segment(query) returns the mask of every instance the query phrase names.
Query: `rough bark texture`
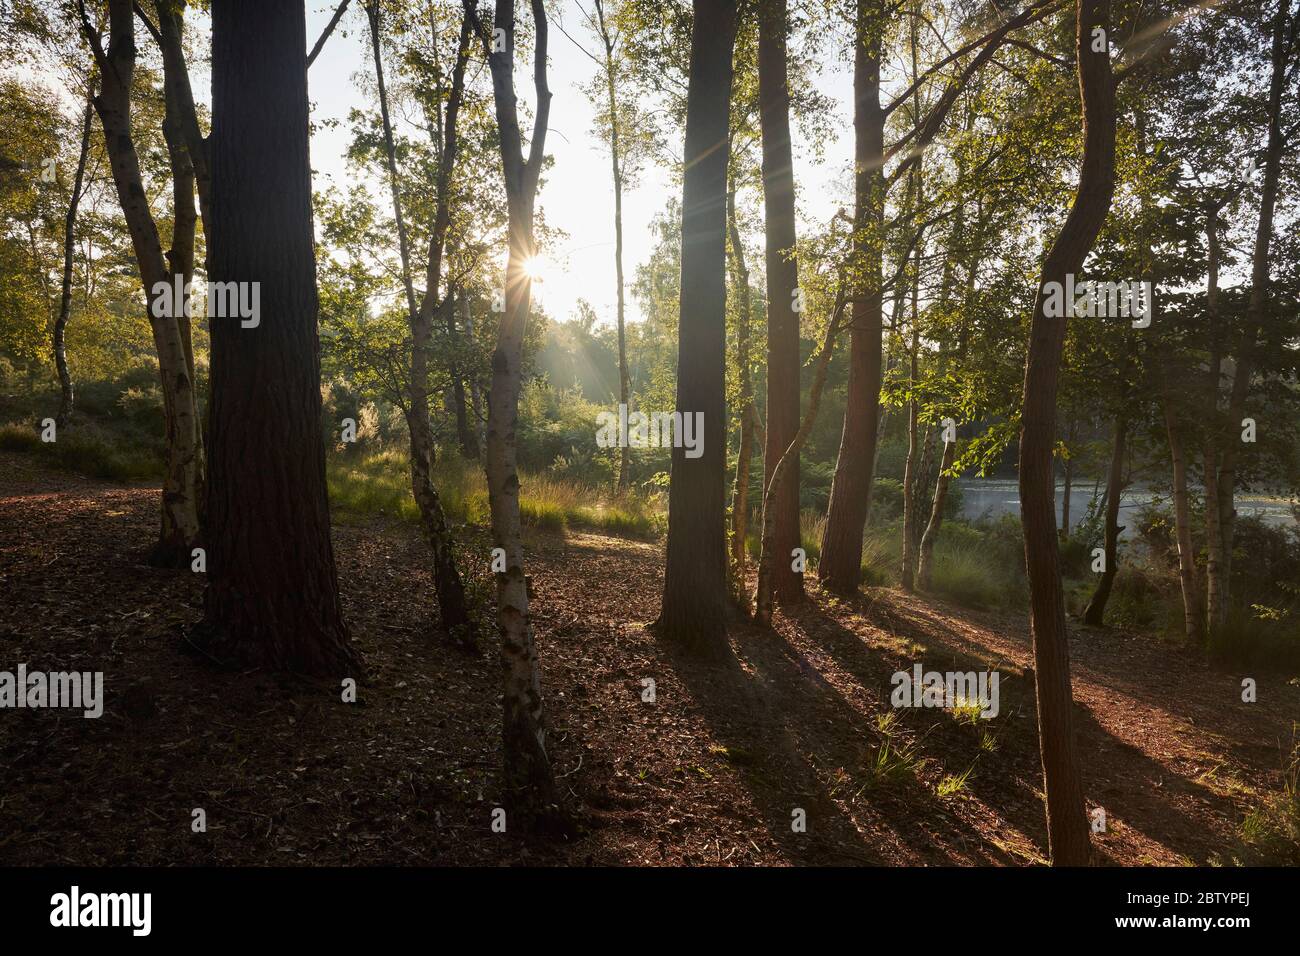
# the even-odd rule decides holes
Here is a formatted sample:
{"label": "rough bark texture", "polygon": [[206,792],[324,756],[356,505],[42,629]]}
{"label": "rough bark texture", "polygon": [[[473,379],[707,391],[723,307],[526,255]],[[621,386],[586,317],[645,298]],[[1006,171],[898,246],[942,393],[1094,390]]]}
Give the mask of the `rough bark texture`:
{"label": "rough bark texture", "polygon": [[167,458],[162,492],[160,537],[148,556],[151,564],[179,568],[189,565],[191,549],[200,536],[201,457],[197,408],[189,356],[178,320],[163,309],[164,315],[154,315],[159,284],[166,286],[169,307],[172,276],[164,257],[159,232],[144,189],[139,159],[131,129],[131,90],[137,53],[131,0],[111,0],[109,7],[109,41],[106,49],[82,9],[83,31],[91,45],[100,72],[102,89],[94,101],[103,129],[117,196],[126,220],[145,295],[159,367],[164,406]]}
{"label": "rough bark texture", "polygon": [[856,16],[854,74],[855,190],[854,246],[856,289],[852,302],[849,365],[844,421],[821,546],[818,571],[820,582],[832,591],[853,592],[860,581],[864,531],[867,519],[877,443],[882,362],[883,293],[882,289],[884,204],[885,186],[883,169],[885,115],[880,104],[880,64],[882,43],[869,0],[859,0]]}
{"label": "rough bark texture", "polygon": [[1083,614],[1084,623],[1094,626],[1101,626],[1104,622],[1105,609],[1118,569],[1118,543],[1121,530],[1118,519],[1123,489],[1123,466],[1125,457],[1127,424],[1124,416],[1120,415],[1115,419],[1112,442],[1112,455],[1107,478],[1104,536],[1104,569]]}
{"label": "rough bark texture", "polygon": [[494,23],[505,32],[505,50],[493,52],[492,33],[477,22],[472,0],[465,0],[466,9],[476,23],[490,64],[508,210],[508,250],[505,303],[492,362],[486,448],[486,468],[494,545],[504,551],[506,571],[496,574],[503,689],[504,785],[514,811],[529,825],[543,825],[558,818],[556,786],[545,746],[547,731],[529,605],[529,582],[524,571],[517,460],[518,397],[521,390],[524,332],[531,305],[531,281],[525,264],[535,253],[534,208],[547,131],[551,95],[546,82],[547,19],[541,0],[533,0],[536,113],[527,160],[524,156],[514,86],[513,63],[515,44],[514,0],[497,0]]}
{"label": "rough bark texture", "polygon": [[1034,307],[1023,393],[1019,483],[1026,561],[1030,592],[1039,736],[1044,776],[1050,856],[1055,865],[1087,865],[1091,851],[1073,723],[1068,644],[1056,529],[1053,457],[1056,401],[1066,320],[1045,315],[1045,285],[1049,282],[1064,283],[1066,274],[1077,272],[1094,243],[1108,213],[1114,187],[1115,131],[1114,85],[1108,51],[1092,51],[1093,28],[1109,29],[1109,0],[1077,0],[1076,46],[1083,114],[1084,147],[1078,188],[1067,220],[1044,260]]}
{"label": "rough bark texture", "polygon": [[314,255],[305,58],[305,17],[303,0],[267,5],[251,0],[226,0],[212,7],[212,186],[209,243],[210,278],[215,282],[260,283],[260,317],[256,327],[244,327],[238,318],[215,317],[210,321],[211,355],[209,524],[204,627],[199,632],[212,655],[287,670],[342,677],[357,676],[359,664],[342,617],[330,530],[322,439],[316,271]]}
{"label": "rough bark texture", "polygon": [[[771,486],[775,468],[792,441],[800,423],[800,313],[794,309],[799,275],[794,254],[796,239],[795,188],[790,130],[786,43],[788,24],[786,0],[772,0],[759,10],[758,77],[765,226],[767,320],[766,448],[764,454],[764,486]],[[787,466],[788,476],[775,487],[776,495],[765,495],[764,508],[774,508],[772,546],[775,552],[789,557],[800,544],[799,463],[797,455]],[[788,560],[774,562],[771,573],[774,597],[782,603],[796,601],[803,597],[803,577]]]}
{"label": "rough bark texture", "polygon": [[676,409],[684,415],[703,414],[702,454],[688,459],[682,447],[672,449],[668,536],[663,599],[657,628],[665,638],[697,649],[721,650],[726,647],[727,571],[726,539],[725,258],[728,131],[736,9],[734,0],[696,0],[693,21],[684,151],[679,341]]}
{"label": "rough bark texture", "polygon": [[841,325],[846,303],[844,284],[841,280],[832,316],[827,327],[825,338],[815,359],[815,372],[804,417],[789,445],[782,453],[773,470],[773,475],[765,490],[762,537],[755,605],[755,622],[764,627],[770,626],[776,594],[776,568],[788,560],[788,555],[776,543],[778,539],[778,518],[775,510],[768,507],[769,501],[781,492],[782,485],[793,481],[799,455],[815,423],[831,357]]}
{"label": "rough bark texture", "polygon": [[84,183],[94,111],[93,94],[87,96],[84,112],[78,157],[69,204],[64,225],[63,265],[60,303],[52,334],[52,344],[61,393],[59,408],[56,415],[56,425],[62,429],[71,420],[74,404],[74,388],[67,360],[66,347],[66,329],[71,313],[76,221]]}

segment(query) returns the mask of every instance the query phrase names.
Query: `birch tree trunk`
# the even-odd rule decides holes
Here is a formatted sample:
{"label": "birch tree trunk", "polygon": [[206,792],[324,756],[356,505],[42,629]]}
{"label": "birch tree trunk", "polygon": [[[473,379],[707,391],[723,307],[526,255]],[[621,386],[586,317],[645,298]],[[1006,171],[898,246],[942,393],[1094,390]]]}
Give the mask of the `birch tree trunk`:
{"label": "birch tree trunk", "polygon": [[[412,341],[406,410],[409,434],[412,492],[421,517],[421,529],[433,557],[433,575],[443,625],[454,640],[472,650],[477,643],[463,584],[454,556],[454,543],[432,475],[436,452],[429,410],[429,363],[434,315],[441,306],[439,298],[441,263],[450,221],[450,182],[458,146],[456,130],[470,40],[470,24],[466,17],[462,21],[435,186],[435,218],[430,238],[426,272],[426,290],[422,301],[417,304],[411,268],[408,234],[405,224],[383,65],[381,8],[376,0],[365,5],[371,38],[387,164]],[[449,297],[446,307],[450,311],[453,304]]]}
{"label": "birch tree trunk", "polygon": [[505,571],[496,574],[503,689],[504,786],[515,810],[530,825],[546,825],[560,819],[554,778],[546,748],[546,725],[529,604],[529,581],[524,571],[517,460],[518,397],[521,390],[524,334],[531,305],[531,282],[526,264],[535,253],[534,207],[548,126],[551,95],[546,80],[548,24],[542,0],[533,0],[535,115],[528,157],[524,158],[514,85],[515,18],[513,0],[497,0],[493,22],[504,37],[503,50],[494,45],[493,36],[480,22],[472,0],[465,0],[465,8],[482,40],[490,66],[508,210],[508,245],[505,304],[493,357],[486,446],[486,469],[494,545],[504,552]]}
{"label": "birch tree trunk", "polygon": [[145,294],[152,334],[159,364],[166,430],[166,470],[163,481],[160,536],[149,555],[150,564],[165,567],[189,567],[192,548],[200,537],[199,497],[201,490],[200,430],[189,355],[175,311],[183,311],[183,303],[172,301],[172,275],[165,261],[159,232],[145,192],[131,125],[131,90],[137,53],[131,0],[110,0],[108,48],[82,9],[82,28],[98,64],[102,87],[94,102],[102,125],[115,188],[127,225]]}

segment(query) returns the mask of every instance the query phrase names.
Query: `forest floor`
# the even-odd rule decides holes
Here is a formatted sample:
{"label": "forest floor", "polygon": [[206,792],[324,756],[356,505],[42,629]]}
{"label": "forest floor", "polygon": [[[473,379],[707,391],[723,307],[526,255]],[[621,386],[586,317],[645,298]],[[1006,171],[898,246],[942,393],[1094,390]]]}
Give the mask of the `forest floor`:
{"label": "forest floor", "polygon": [[[1029,636],[1025,616],[977,612],[889,589],[867,589],[851,601],[817,593],[775,620],[775,633],[737,624],[727,660],[704,665],[657,641],[643,624],[656,616],[663,546],[585,533],[530,535],[527,559],[536,590],[536,629],[555,771],[579,829],[572,839],[535,839],[491,829],[500,764],[498,663],[451,648],[439,631],[425,554],[414,526],[336,515],[335,542],[346,616],[368,667],[357,704],[343,704],[339,685],[220,670],[186,647],[183,628],[201,617],[202,576],[148,568],[139,557],[157,527],[158,491],[47,472],[24,456],[0,452],[0,669],[104,671],[104,717],[84,720],[79,711],[0,711],[0,864],[882,864],[1023,864],[1044,862],[1046,844]],[[1088,806],[1105,810],[1106,830],[1093,836],[1101,863],[1172,865],[1240,860],[1240,823],[1280,788],[1300,712],[1300,683],[1283,675],[1229,673],[1211,668],[1197,653],[1138,634],[1070,627],[1077,728]],[[929,670],[999,670],[1000,714],[983,721],[942,709],[891,709],[890,675],[919,661]],[[1242,703],[1241,682],[1248,675],[1258,681],[1258,703]],[[206,833],[191,829],[196,807],[206,814]],[[655,681],[655,702],[642,701],[644,678]],[[807,832],[791,827],[802,809]]]}

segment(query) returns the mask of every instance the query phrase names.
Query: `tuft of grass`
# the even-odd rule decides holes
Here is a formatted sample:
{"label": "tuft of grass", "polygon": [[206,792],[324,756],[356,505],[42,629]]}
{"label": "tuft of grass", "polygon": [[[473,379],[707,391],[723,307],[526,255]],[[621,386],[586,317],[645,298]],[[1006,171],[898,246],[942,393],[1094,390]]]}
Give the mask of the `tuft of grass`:
{"label": "tuft of grass", "polygon": [[[557,532],[572,527],[593,529],[612,534],[653,538],[662,528],[662,518],[649,500],[629,492],[621,495],[604,494],[574,481],[521,474],[520,514],[524,526]],[[419,521],[419,511],[411,493],[407,453],[401,448],[389,448],[366,455],[341,454],[330,457],[327,469],[331,504],[343,512],[357,514],[383,514],[414,522]],[[490,522],[490,510],[485,477],[478,466],[450,453],[438,459],[432,477],[448,518],[456,522],[483,525]]]}
{"label": "tuft of grass", "polygon": [[42,450],[42,443],[39,433],[27,427],[12,423],[0,426],[0,450],[24,452],[38,452]]}
{"label": "tuft of grass", "polygon": [[976,727],[981,720],[982,706],[978,699],[970,700],[959,698],[954,701],[952,709],[954,720],[959,723],[965,723]]}
{"label": "tuft of grass", "polygon": [[959,775],[948,774],[944,776],[937,785],[937,795],[942,798],[953,796],[963,791],[970,776],[974,769],[974,763]]}
{"label": "tuft of grass", "polygon": [[895,786],[914,778],[925,761],[920,757],[915,742],[902,738],[902,729],[895,711],[885,711],[877,714],[876,723],[878,731],[883,739],[873,748],[864,767],[864,782],[858,792],[859,796],[863,791]]}
{"label": "tuft of grass", "polygon": [[163,472],[163,463],[160,450],[156,445],[135,441],[128,436],[114,433],[83,417],[58,431],[54,442],[43,442],[38,431],[18,424],[0,425],[0,449],[23,452],[37,456],[49,466],[89,477],[122,482],[159,478]]}
{"label": "tuft of grass", "polygon": [[1297,735],[1300,724],[1293,724],[1291,752],[1283,759],[1282,775],[1283,779],[1282,788],[1247,814],[1239,828],[1240,837],[1248,847],[1254,863],[1266,865],[1300,865],[1300,740]]}

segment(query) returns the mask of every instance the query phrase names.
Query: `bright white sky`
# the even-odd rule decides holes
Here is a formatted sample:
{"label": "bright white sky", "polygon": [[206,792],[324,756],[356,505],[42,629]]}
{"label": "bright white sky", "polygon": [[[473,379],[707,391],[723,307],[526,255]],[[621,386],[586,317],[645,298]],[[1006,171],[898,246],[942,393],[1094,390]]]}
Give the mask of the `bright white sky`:
{"label": "bright white sky", "polygon": [[[602,322],[614,322],[616,295],[614,272],[613,191],[609,153],[593,134],[593,111],[580,86],[592,76],[597,66],[553,24],[550,33],[549,84],[553,94],[547,152],[555,158],[537,200],[548,222],[569,234],[558,248],[542,250],[546,261],[543,281],[534,286],[539,300],[553,320],[570,319],[580,297],[590,302]],[[362,12],[350,9],[309,72],[309,92],[318,128],[310,149],[319,189],[353,179],[344,158],[350,134],[346,121],[350,109],[365,105],[353,76],[374,74]],[[817,85],[835,98],[838,114],[831,138],[824,142],[825,163],[815,168],[796,131],[796,173],[803,212],[821,222],[852,198],[838,196],[836,183],[842,183],[852,160],[851,70],[834,64]],[[636,265],[648,260],[652,246],[651,221],[672,194],[670,171],[648,166],[640,175],[636,188],[624,190],[624,261],[629,320],[641,319],[630,292]],[[321,33],[335,7],[335,0],[308,0],[307,34],[309,47]],[[588,40],[579,9],[569,0],[556,4],[565,27],[580,43]],[[516,63],[518,96],[526,103],[532,98],[531,64]],[[196,95],[206,93],[208,77],[195,75]],[[341,121],[331,129],[322,124],[327,118]],[[527,17],[527,4],[521,2],[520,17]],[[374,194],[386,195],[386,187]]]}

